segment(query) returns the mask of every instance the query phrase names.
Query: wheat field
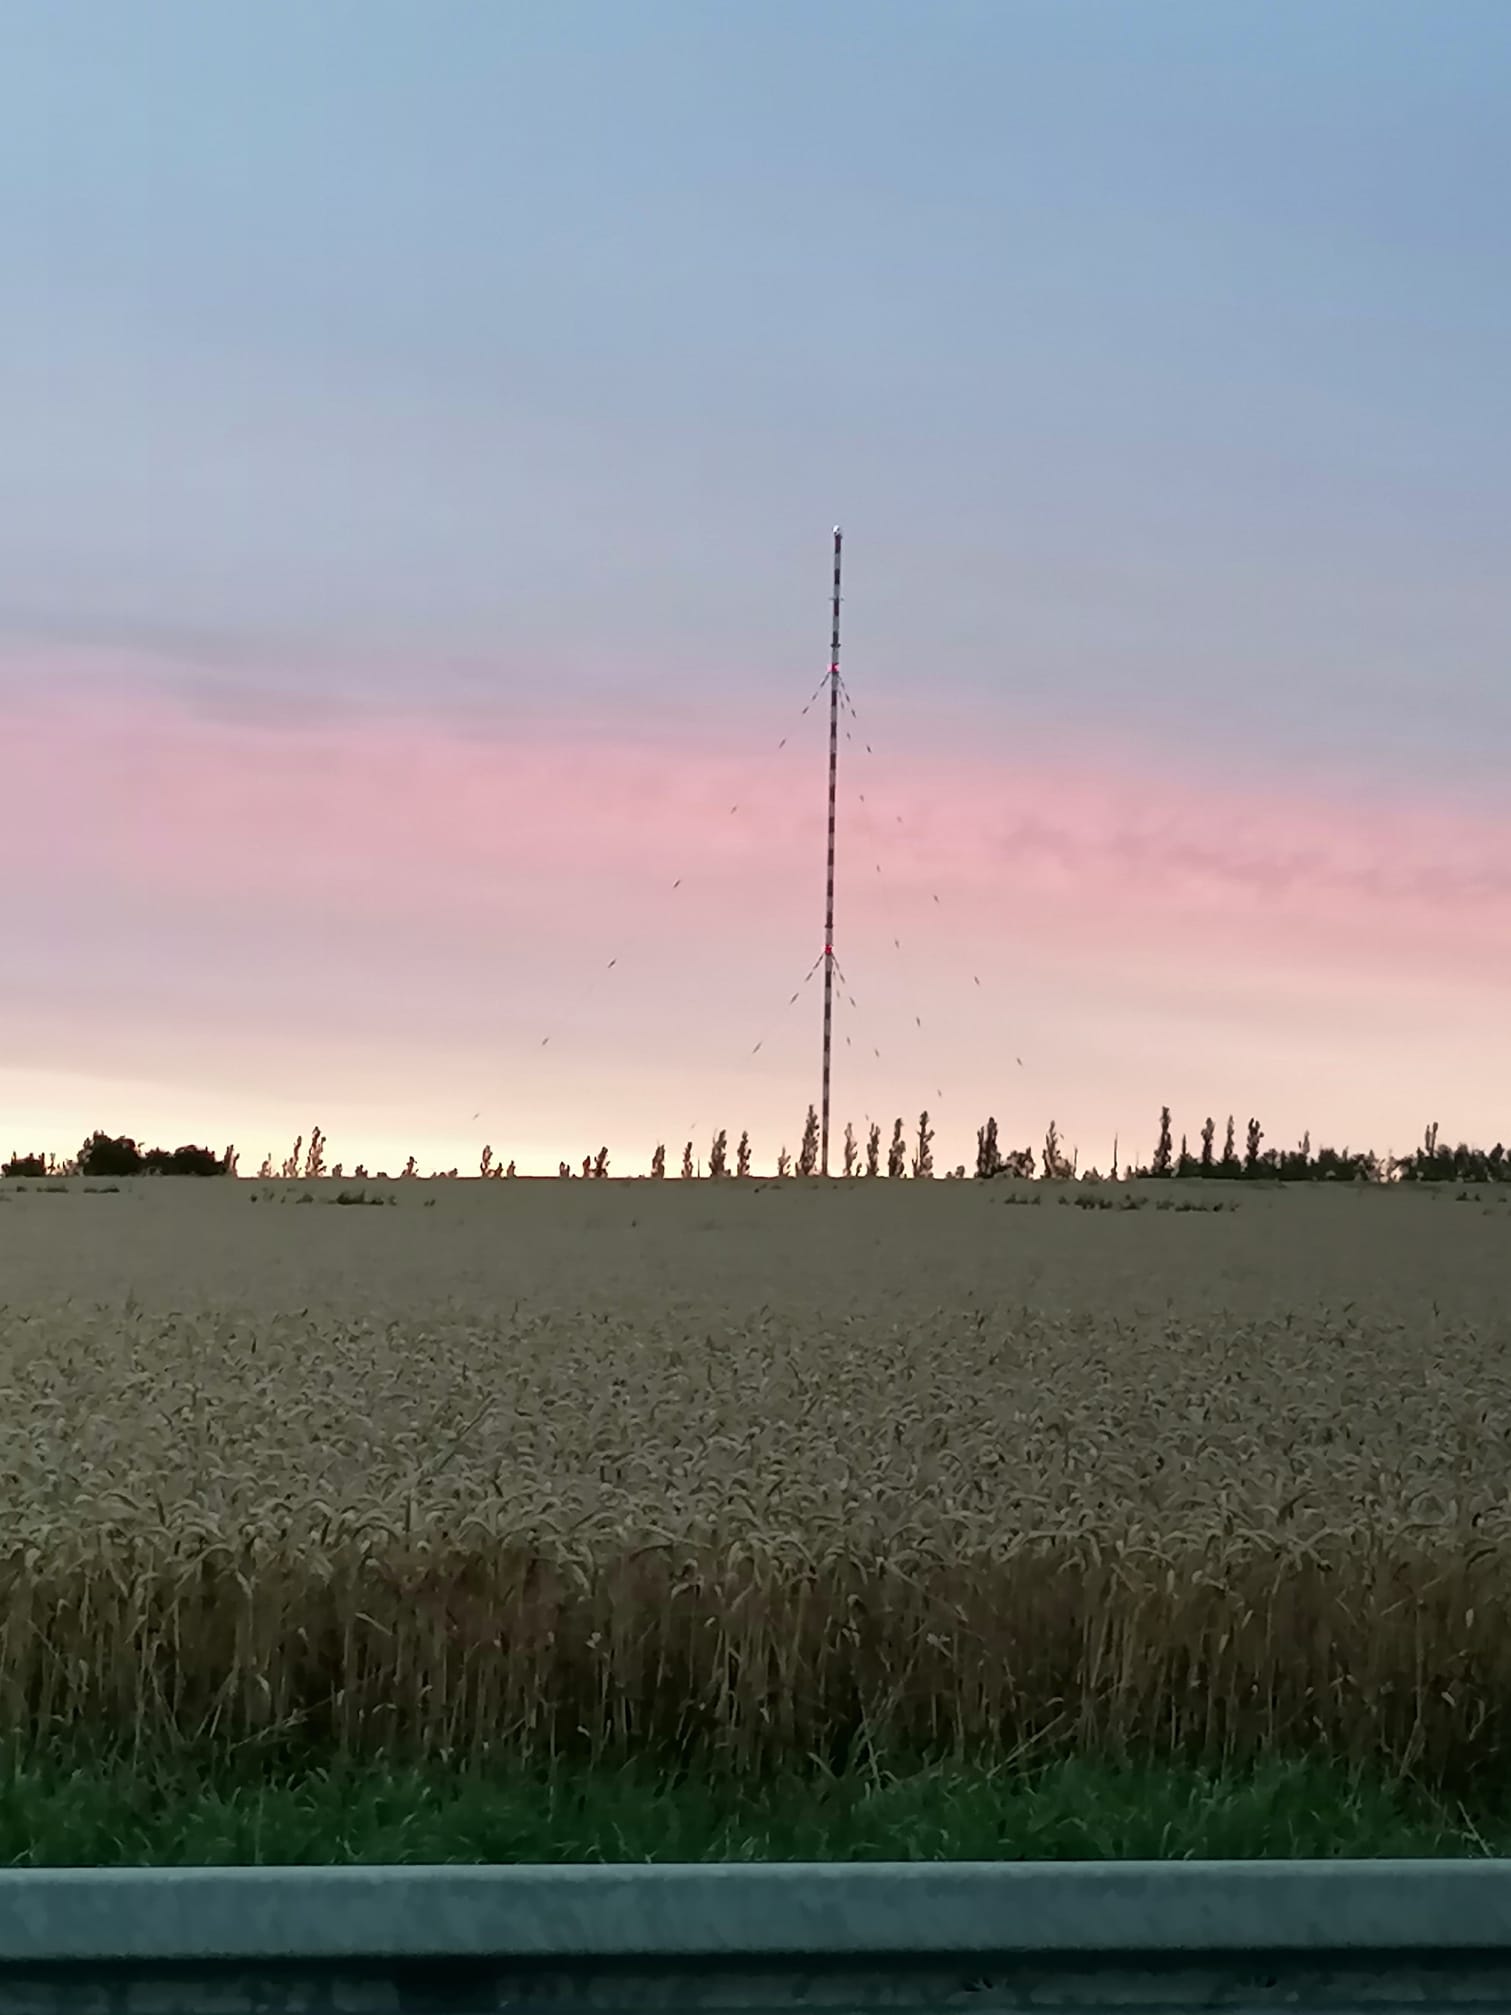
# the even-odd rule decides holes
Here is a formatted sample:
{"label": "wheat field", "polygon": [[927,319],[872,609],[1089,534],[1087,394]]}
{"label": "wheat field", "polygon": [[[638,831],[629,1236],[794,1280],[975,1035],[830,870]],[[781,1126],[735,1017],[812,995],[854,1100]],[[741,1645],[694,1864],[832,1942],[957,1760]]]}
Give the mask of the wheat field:
{"label": "wheat field", "polygon": [[94,1728],[150,1745],[283,1734],[340,1751],[675,1753],[757,1771],[780,1755],[854,1755],[856,1745],[1032,1755],[1065,1749],[1184,1750],[1212,1759],[1315,1745],[1450,1777],[1511,1755],[1511,1205],[1498,1192],[1207,1185],[410,1182],[356,1185],[145,1180],[0,1185],[0,1709],[12,1731]]}

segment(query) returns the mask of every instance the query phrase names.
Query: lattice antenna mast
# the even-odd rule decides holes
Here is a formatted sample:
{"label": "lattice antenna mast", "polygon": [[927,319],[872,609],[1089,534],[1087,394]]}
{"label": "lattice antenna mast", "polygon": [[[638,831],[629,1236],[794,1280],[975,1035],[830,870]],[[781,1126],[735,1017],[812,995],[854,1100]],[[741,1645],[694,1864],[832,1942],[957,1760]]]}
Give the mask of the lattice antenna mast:
{"label": "lattice antenna mast", "polygon": [[837,788],[842,530],[836,525],[833,534],[833,575],[831,652],[829,674],[830,704],[826,895],[821,1108],[820,1173],[827,1178],[829,1171],[833,983],[835,968],[835,859]]}

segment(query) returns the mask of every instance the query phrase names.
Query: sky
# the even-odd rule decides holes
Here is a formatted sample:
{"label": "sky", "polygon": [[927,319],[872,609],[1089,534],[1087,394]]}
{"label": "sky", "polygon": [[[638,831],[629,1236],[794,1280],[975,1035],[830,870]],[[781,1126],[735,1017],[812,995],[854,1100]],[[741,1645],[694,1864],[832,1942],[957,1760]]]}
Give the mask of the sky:
{"label": "sky", "polygon": [[1502,0],[1083,0],[761,0],[333,0],[277,9],[255,0],[0,0],[0,771],[9,828],[0,894],[0,1149],[72,1151],[95,1126],[164,1145],[237,1143],[244,1171],[320,1125],[333,1161],[475,1170],[483,1146],[530,1173],[609,1147],[611,1174],[748,1127],[759,1169],[796,1144],[820,1072],[831,527],[845,526],[834,1129],[931,1112],[938,1167],[968,1163],[988,1112],[1008,1145],[1040,1144],[1051,1119],[1085,1165],[1150,1155],[1165,1102],[1179,1132],[1257,1115],[1267,1139],[1408,1150],[1435,1119],[1447,1140],[1511,1136],[1504,1029],[1511,982],[1511,576],[1503,548],[1511,504],[1511,11]]}

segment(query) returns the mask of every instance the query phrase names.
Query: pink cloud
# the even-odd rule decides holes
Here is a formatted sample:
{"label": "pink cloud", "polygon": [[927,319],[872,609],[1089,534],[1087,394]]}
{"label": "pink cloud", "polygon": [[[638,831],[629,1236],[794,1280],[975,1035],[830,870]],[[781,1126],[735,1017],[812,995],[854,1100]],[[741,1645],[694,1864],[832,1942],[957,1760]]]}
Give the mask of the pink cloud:
{"label": "pink cloud", "polygon": [[[602,712],[585,736],[571,720],[285,698],[270,687],[203,696],[167,690],[146,660],[109,668],[15,655],[0,662],[0,721],[15,829],[46,835],[25,878],[0,893],[0,920],[46,969],[48,997],[17,1003],[18,1035],[35,1066],[70,1071],[86,1058],[114,1081],[220,1085],[225,1134],[253,1133],[236,1115],[242,1086],[262,1112],[282,1086],[312,1087],[353,1114],[401,1093],[415,1113],[450,1099],[465,1123],[493,1084],[515,1130],[645,1134],[688,1084],[715,1120],[748,1111],[768,1065],[781,1137],[809,1069],[818,986],[801,982],[821,948],[824,739],[820,709],[778,750],[768,719],[732,716],[715,728]],[[1151,1098],[1267,1096],[1278,1127],[1287,1086],[1333,1084],[1356,1138],[1374,1110],[1394,1110],[1404,1052],[1446,1124],[1485,1073],[1462,1042],[1429,1058],[1419,1034],[1448,973],[1457,989],[1511,980],[1511,819],[1418,797],[1405,806],[1313,777],[1208,784],[1156,772],[1141,749],[927,736],[879,707],[843,753],[839,952],[858,1006],[843,1017],[845,1095],[859,1111],[998,1096],[1005,1054],[1014,1100],[1086,1130],[1129,1100],[1138,1125]],[[113,962],[108,1015],[90,978],[97,958]]]}
{"label": "pink cloud", "polygon": [[[736,721],[718,741],[668,743],[621,716],[614,739],[584,741],[568,722],[463,730],[422,712],[311,718],[309,708],[208,714],[144,685],[79,699],[55,688],[24,704],[0,693],[0,729],[12,759],[11,816],[51,832],[43,874],[173,898],[243,901],[281,911],[434,918],[496,906],[520,914],[553,913],[563,895],[595,893],[619,915],[675,916],[674,881],[721,888],[748,913],[772,915],[812,897],[823,824],[821,734],[777,752]],[[915,923],[933,900],[977,931],[1027,931],[1056,944],[1093,930],[1102,944],[1139,945],[1155,923],[1195,923],[1253,955],[1379,960],[1443,955],[1499,967],[1511,936],[1511,819],[1422,801],[1407,807],[1283,784],[1216,789],[1159,779],[1156,795],[1137,755],[1038,749],[1027,756],[978,748],[878,756],[847,750],[839,863],[851,929],[886,906]]]}

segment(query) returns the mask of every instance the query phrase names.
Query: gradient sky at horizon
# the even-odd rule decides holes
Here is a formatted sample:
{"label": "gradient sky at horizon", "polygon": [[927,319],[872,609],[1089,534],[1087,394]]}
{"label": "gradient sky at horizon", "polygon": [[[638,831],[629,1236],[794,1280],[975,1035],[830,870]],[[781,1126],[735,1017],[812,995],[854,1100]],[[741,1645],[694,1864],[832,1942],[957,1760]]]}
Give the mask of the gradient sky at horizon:
{"label": "gradient sky at horizon", "polygon": [[72,1150],[90,1128],[240,1147],[245,1169],[319,1123],[335,1159],[475,1168],[482,1143],[532,1171],[608,1146],[616,1173],[745,1126],[768,1167],[818,1088],[825,722],[830,526],[846,526],[845,675],[856,713],[843,751],[836,1124],[934,1113],[939,1166],[971,1161],[981,1118],[1037,1147],[1051,1118],[1085,1163],[1150,1153],[1162,1101],[1193,1140],[1205,1114],[1260,1117],[1268,1136],[1405,1150],[1435,1118],[1449,1140],[1507,1135],[1502,1034],[1511,979],[1511,595],[1502,549],[1511,498],[1511,11],[1499,0],[1185,0],[1073,7],[1046,0],[832,0],[828,6],[328,0],[306,7],[1,0],[0,744],[11,833],[0,901],[8,1038],[0,1058],[0,1148]]}

